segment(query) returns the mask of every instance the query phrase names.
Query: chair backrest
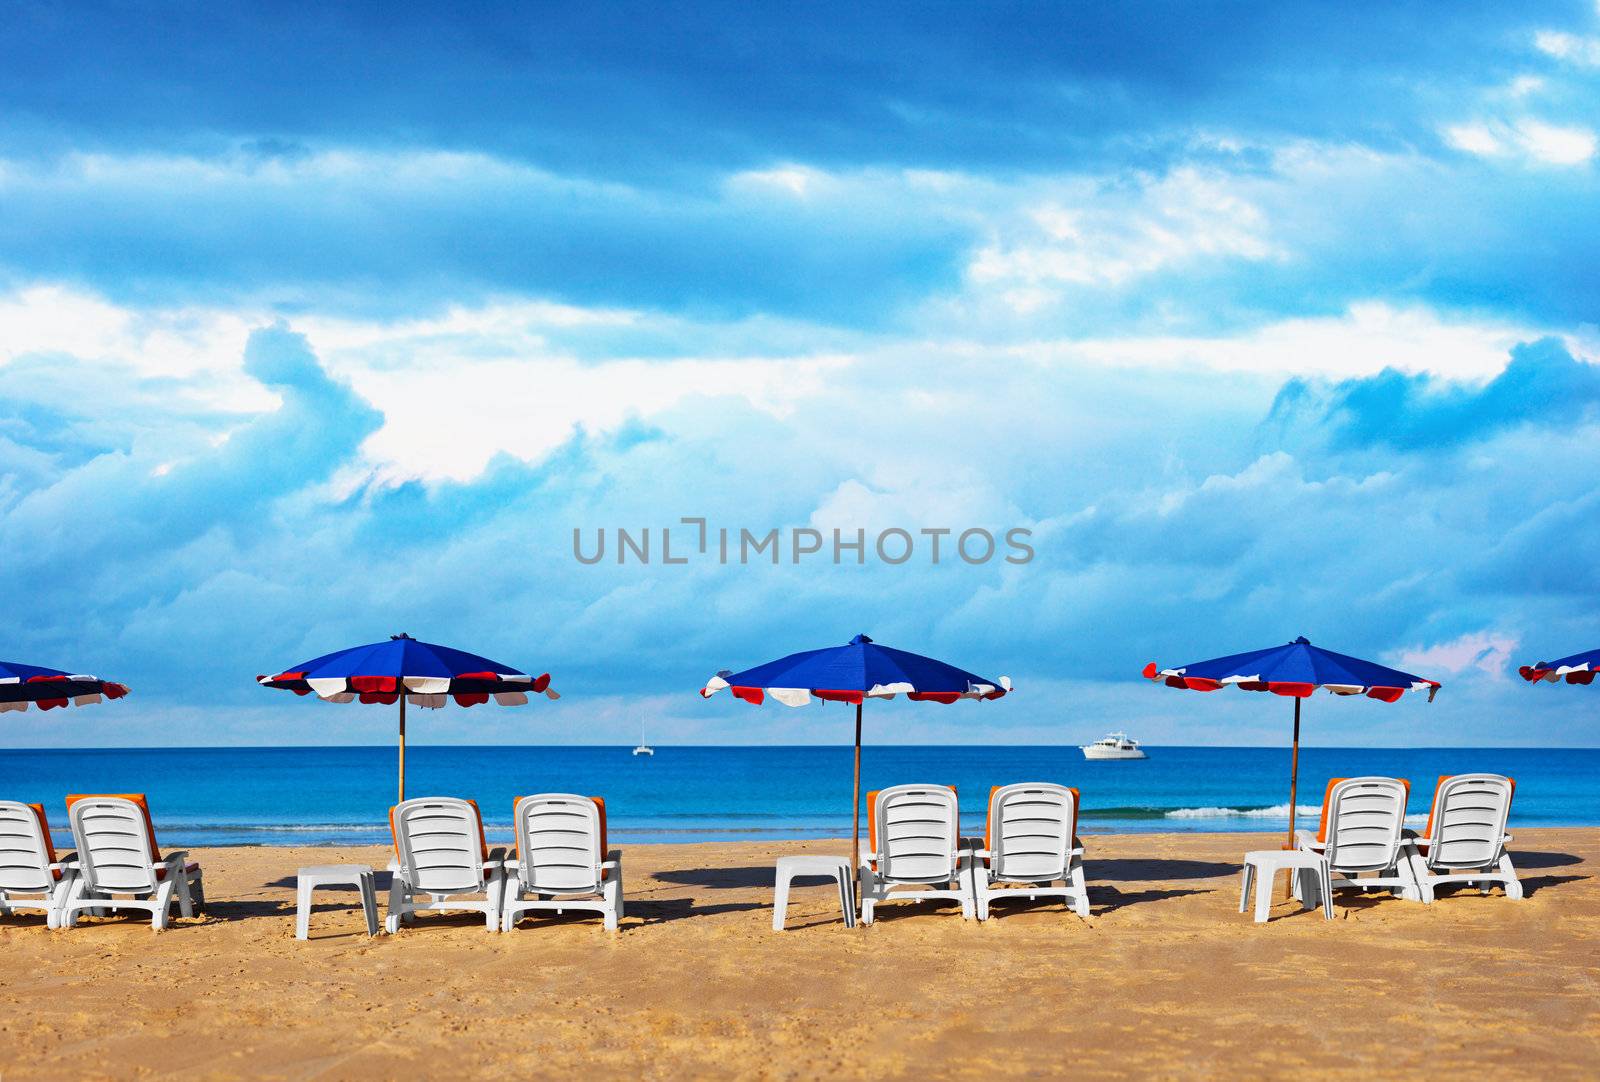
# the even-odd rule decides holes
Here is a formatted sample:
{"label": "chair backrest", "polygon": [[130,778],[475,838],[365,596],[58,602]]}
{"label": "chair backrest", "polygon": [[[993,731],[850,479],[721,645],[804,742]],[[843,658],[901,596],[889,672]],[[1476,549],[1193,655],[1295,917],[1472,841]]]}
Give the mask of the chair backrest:
{"label": "chair backrest", "polygon": [[603,800],[572,794],[539,794],[518,798],[514,811],[514,827],[520,871],[519,876],[526,889],[536,892],[597,892],[601,889],[602,864],[606,859],[606,824]]}
{"label": "chair backrest", "polygon": [[6,800],[0,802],[0,891],[45,892],[53,888],[56,877],[49,866],[57,861],[41,806]]}
{"label": "chair backrest", "polygon": [[990,867],[995,878],[1022,881],[1065,879],[1078,813],[1078,795],[1076,790],[1050,783],[1021,783],[996,788],[991,792],[985,842],[990,852]]}
{"label": "chair backrest", "polygon": [[391,808],[391,825],[399,858],[411,885],[416,891],[435,894],[476,893],[485,890],[487,881],[484,867],[486,848],[481,819],[477,807],[470,801],[458,798],[431,797],[409,799]]}
{"label": "chair backrest", "polygon": [[69,795],[67,804],[72,834],[76,845],[79,867],[85,884],[92,890],[137,893],[147,893],[155,890],[160,882],[155,867],[160,857],[147,807],[142,794],[122,795]]}
{"label": "chair backrest", "polygon": [[1334,870],[1348,872],[1381,871],[1394,866],[1399,856],[1409,787],[1403,780],[1384,777],[1360,777],[1340,780],[1330,785],[1325,801],[1326,828],[1325,843],[1330,865]]}
{"label": "chair backrest", "polygon": [[1503,848],[1505,832],[1515,784],[1513,780],[1501,775],[1479,773],[1440,777],[1424,836],[1429,840],[1427,863],[1432,868],[1483,868],[1499,860]]}
{"label": "chair backrest", "polygon": [[956,871],[956,853],[959,841],[959,819],[956,793],[951,787],[936,785],[898,785],[878,791],[873,810],[878,858],[877,873],[881,879],[905,882],[942,883],[954,878]]}

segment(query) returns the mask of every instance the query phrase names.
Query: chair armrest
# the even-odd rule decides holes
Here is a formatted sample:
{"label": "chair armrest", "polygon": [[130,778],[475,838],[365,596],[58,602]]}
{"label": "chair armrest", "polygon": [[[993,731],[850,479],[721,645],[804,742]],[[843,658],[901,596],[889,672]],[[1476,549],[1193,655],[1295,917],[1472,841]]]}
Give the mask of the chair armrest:
{"label": "chair armrest", "polygon": [[620,872],[620,860],[608,860],[601,863],[599,867],[602,871],[609,870]]}
{"label": "chair armrest", "polygon": [[490,850],[488,860],[494,862],[504,862],[507,852],[506,847],[496,847]]}
{"label": "chair armrest", "polygon": [[162,859],[162,863],[185,862],[190,854],[185,850],[167,852]]}
{"label": "chair armrest", "polygon": [[1295,833],[1296,848],[1320,852],[1326,848],[1326,843],[1318,840],[1314,832],[1299,828]]}
{"label": "chair armrest", "polygon": [[398,858],[391,858],[387,866],[387,870],[392,873],[399,874],[403,874],[405,870],[404,866],[400,862]]}

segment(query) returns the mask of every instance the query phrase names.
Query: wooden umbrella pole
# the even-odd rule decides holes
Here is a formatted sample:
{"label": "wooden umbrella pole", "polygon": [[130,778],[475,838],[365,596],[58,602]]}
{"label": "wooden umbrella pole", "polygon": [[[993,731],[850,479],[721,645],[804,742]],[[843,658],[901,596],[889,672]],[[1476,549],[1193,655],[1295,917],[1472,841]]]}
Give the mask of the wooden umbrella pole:
{"label": "wooden umbrella pole", "polygon": [[406,697],[405,690],[402,684],[399,699],[398,767],[399,773],[398,802],[403,803],[405,799],[405,747],[406,725]]}
{"label": "wooden umbrella pole", "polygon": [[[1290,792],[1288,837],[1284,848],[1291,851],[1296,848],[1295,832],[1297,805],[1298,753],[1300,733],[1301,700],[1297,696],[1294,701],[1293,731],[1291,765],[1291,788]],[[1292,895],[1295,872],[1292,868],[1286,878],[1286,898]]]}
{"label": "wooden umbrella pole", "polygon": [[1292,756],[1291,761],[1291,787],[1289,813],[1288,847],[1292,849],[1295,844],[1295,830],[1297,806],[1297,785],[1301,711],[1301,701],[1297,696],[1294,701]]}
{"label": "wooden umbrella pole", "polygon": [[852,874],[857,876],[857,890],[859,886],[860,782],[861,739],[862,731],[862,703],[858,702],[856,708],[854,751],[854,774],[852,816],[852,856],[851,860]]}

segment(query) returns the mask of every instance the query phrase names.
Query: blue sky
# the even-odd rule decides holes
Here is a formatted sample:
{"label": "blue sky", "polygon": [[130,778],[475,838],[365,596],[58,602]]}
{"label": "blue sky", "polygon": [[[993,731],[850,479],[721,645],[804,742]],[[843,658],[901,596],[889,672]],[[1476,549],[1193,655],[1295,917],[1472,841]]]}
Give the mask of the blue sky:
{"label": "blue sky", "polygon": [[[1150,743],[1281,743],[1287,703],[1241,694],[1187,695],[1147,685],[1137,671],[1307,637],[1444,681],[1435,704],[1313,700],[1306,730],[1312,743],[1595,745],[1592,690],[1522,686],[1513,666],[1596,645],[1600,557],[1600,281],[1600,8],[1587,1],[1532,6],[1395,4],[1357,18],[1341,7],[930,5],[913,12],[810,5],[803,16],[751,5],[498,7],[423,17],[386,7],[23,6],[0,38],[0,583],[7,601],[0,655],[124,678],[136,693],[117,705],[6,720],[6,745],[387,742],[390,712],[309,702],[255,688],[253,675],[401,630],[555,675],[560,704],[431,712],[415,727],[422,742],[632,742],[825,742],[850,739],[843,708],[760,708],[694,695],[707,675],[858,633],[1017,681],[1018,695],[983,707],[884,706],[872,740],[1076,742],[1125,726]],[[670,525],[691,515],[750,529],[1031,528],[1038,557],[1029,565],[583,566],[571,557],[571,530]]]}

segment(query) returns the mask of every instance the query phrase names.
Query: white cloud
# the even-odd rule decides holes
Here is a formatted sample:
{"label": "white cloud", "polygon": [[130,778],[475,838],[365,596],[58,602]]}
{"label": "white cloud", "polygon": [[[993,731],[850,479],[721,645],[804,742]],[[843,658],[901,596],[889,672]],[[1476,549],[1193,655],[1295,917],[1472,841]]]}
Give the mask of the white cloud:
{"label": "white cloud", "polygon": [[1583,66],[1600,66],[1600,37],[1577,35],[1572,33],[1546,30],[1535,34],[1535,46],[1549,56]]}
{"label": "white cloud", "polygon": [[1428,677],[1436,678],[1441,675],[1453,676],[1472,670],[1496,677],[1504,677],[1510,671],[1513,655],[1519,644],[1517,636],[1501,631],[1481,631],[1463,635],[1455,639],[1426,646],[1413,646],[1399,651],[1397,664],[1404,669]]}
{"label": "white cloud", "polygon": [[1457,149],[1480,157],[1493,158],[1517,157],[1543,164],[1572,166],[1588,162],[1600,147],[1600,141],[1593,130],[1579,126],[1554,124],[1530,118],[1524,118],[1509,122],[1479,120],[1446,127],[1443,132],[1446,142]]}
{"label": "white cloud", "polygon": [[974,254],[966,273],[974,287],[997,289],[1014,310],[1026,314],[1048,302],[1064,288],[1076,286],[1116,286],[1156,272],[1202,260],[1239,259],[1264,262],[1282,254],[1269,238],[1268,222],[1260,208],[1240,194],[1225,175],[1183,167],[1162,178],[1142,181],[1131,193],[1089,184],[1070,184],[1056,196],[1036,203]]}
{"label": "white cloud", "polygon": [[1341,316],[1278,320],[1228,336],[1204,337],[1165,336],[1092,339],[1034,344],[1028,352],[1118,366],[1139,365],[1168,368],[1202,367],[1277,375],[1320,375],[1346,377],[1371,374],[1389,367],[1412,373],[1431,373],[1458,379],[1485,379],[1504,369],[1508,350],[1517,343],[1542,336],[1538,327],[1485,318],[1447,317],[1425,306],[1399,307],[1373,301],[1353,305]]}

